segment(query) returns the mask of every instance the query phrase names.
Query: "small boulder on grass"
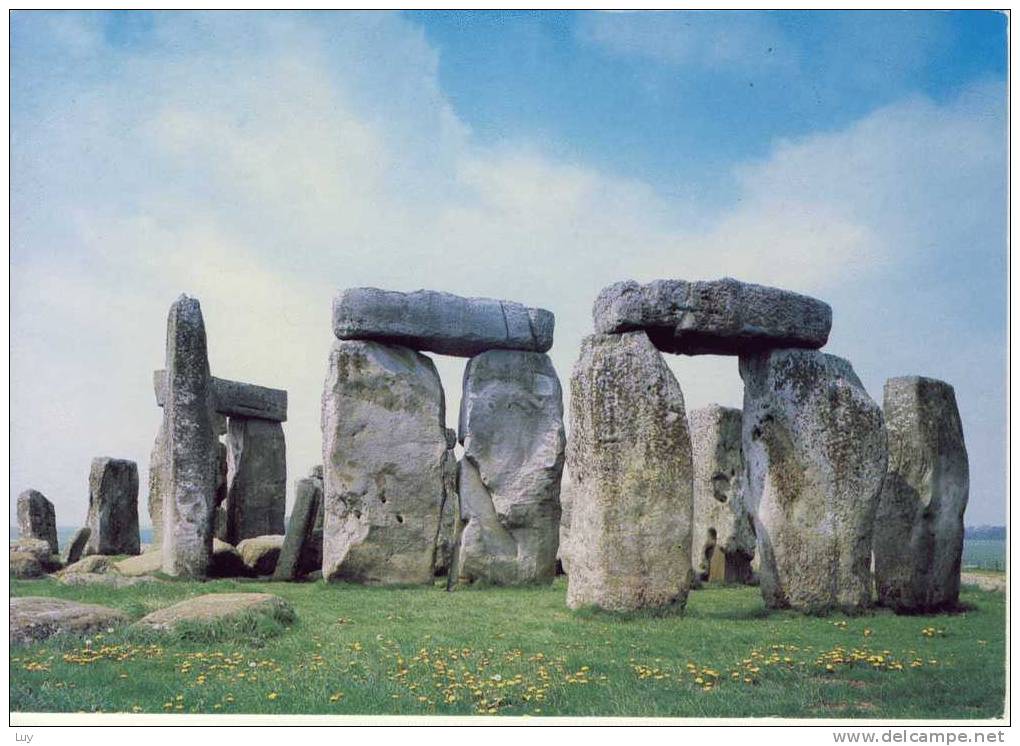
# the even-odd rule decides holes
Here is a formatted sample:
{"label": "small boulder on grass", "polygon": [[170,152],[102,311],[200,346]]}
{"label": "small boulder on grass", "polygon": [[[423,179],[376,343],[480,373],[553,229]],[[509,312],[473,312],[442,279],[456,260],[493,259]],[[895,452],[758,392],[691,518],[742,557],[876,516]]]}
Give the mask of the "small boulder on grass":
{"label": "small boulder on grass", "polygon": [[263,615],[279,622],[288,624],[294,620],[295,616],[293,609],[285,600],[272,594],[262,593],[212,593],[189,599],[153,612],[144,617],[133,625],[137,628],[158,631],[170,631],[183,624],[211,624],[238,619],[247,616]]}
{"label": "small boulder on grass", "polygon": [[12,551],[9,556],[10,575],[17,579],[33,579],[42,577],[45,573],[40,563],[34,555],[26,552]]}
{"label": "small boulder on grass", "polygon": [[33,556],[45,572],[55,572],[63,566],[59,556],[51,552],[49,543],[44,540],[32,538],[20,538],[10,543],[10,551],[12,555],[16,553],[29,554]]}
{"label": "small boulder on grass", "polygon": [[253,574],[260,576],[272,575],[281,552],[285,539],[285,535],[267,535],[246,539],[238,543],[237,549],[244,563]]}
{"label": "small boulder on grass", "polygon": [[25,645],[40,641],[61,633],[86,634],[120,625],[128,621],[127,616],[120,611],[102,606],[46,597],[15,597],[10,599],[10,641],[12,645]]}
{"label": "small boulder on grass", "polygon": [[79,586],[102,585],[117,589],[129,587],[142,583],[153,582],[163,582],[152,576],[123,576],[115,572],[104,573],[84,572],[69,572],[64,571],[53,576],[63,585],[72,586]]}
{"label": "small boulder on grass", "polygon": [[67,574],[103,574],[113,572],[117,572],[114,558],[107,555],[89,555],[70,565],[61,570],[58,574],[62,575]]}
{"label": "small boulder on grass", "polygon": [[147,576],[161,571],[162,567],[162,552],[158,546],[155,550],[127,558],[118,562],[114,565],[114,569],[123,576]]}

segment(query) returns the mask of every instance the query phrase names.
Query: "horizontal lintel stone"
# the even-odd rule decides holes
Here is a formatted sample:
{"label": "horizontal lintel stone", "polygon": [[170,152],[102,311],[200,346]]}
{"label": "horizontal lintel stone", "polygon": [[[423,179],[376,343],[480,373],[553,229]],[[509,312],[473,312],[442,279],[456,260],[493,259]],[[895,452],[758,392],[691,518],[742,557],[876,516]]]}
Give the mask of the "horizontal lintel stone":
{"label": "horizontal lintel stone", "polygon": [[[287,391],[246,383],[212,377],[212,384],[216,405],[216,411],[224,415],[235,417],[245,417],[282,422],[287,420]],[[158,370],[154,372],[153,381],[157,404],[163,407],[166,395],[166,370]]]}

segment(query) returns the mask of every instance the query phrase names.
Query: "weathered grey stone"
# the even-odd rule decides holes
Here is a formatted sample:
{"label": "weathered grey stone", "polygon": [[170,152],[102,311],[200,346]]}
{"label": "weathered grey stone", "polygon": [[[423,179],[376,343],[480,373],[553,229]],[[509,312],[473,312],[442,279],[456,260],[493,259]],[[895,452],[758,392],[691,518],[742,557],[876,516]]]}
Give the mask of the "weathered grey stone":
{"label": "weathered grey stone", "polygon": [[[164,428],[161,423],[150,458],[149,473],[148,509],[153,531],[153,546],[161,546],[163,527],[163,505],[167,491],[169,467]],[[223,442],[216,440],[214,446],[216,453],[216,474],[217,480],[215,501],[217,506],[222,506],[227,494],[227,449]],[[214,433],[218,436],[226,433],[226,420],[222,415],[212,414]],[[226,539],[226,533],[216,535]],[[217,523],[216,530],[220,529]]]}
{"label": "weathered grey stone", "polygon": [[137,622],[133,626],[158,631],[170,631],[183,622],[194,624],[213,623],[236,618],[248,614],[265,615],[285,623],[291,623],[296,617],[292,607],[283,599],[271,594],[263,593],[212,593],[187,599],[171,606],[152,612]]}
{"label": "weathered grey stone", "polygon": [[65,565],[72,564],[80,560],[83,555],[86,545],[91,534],[91,530],[87,525],[78,529],[73,535],[69,543],[65,557],[63,558]]}
{"label": "weathered grey stone", "polygon": [[454,450],[458,442],[456,431],[446,427],[447,453],[444,462],[444,484],[445,496],[441,510],[439,533],[437,537],[434,570],[436,576],[450,576],[453,564],[457,537],[460,525],[460,506],[458,488],[459,463]]}
{"label": "weathered grey stone", "polygon": [[19,535],[24,538],[32,538],[44,540],[49,544],[51,553],[58,553],[58,545],[54,505],[40,492],[33,489],[27,489],[19,495],[17,501],[17,514],[19,529]]}
{"label": "weathered grey stone", "polygon": [[43,577],[45,573],[42,566],[34,555],[27,552],[13,551],[9,553],[9,575],[17,579],[33,579]]}
{"label": "weathered grey stone", "polygon": [[886,464],[886,438],[881,411],[868,395],[847,360],[815,351],[778,350],[741,358],[740,370],[745,386],[742,433],[748,503],[756,518],[757,548],[760,555],[761,590],[767,606],[819,613],[836,608],[855,613],[871,604],[870,558],[873,523]]}
{"label": "weathered grey stone", "polygon": [[322,402],[322,419],[325,484],[325,520],[322,574],[326,580],[346,580],[370,583],[432,583],[436,545],[452,451],[448,448],[445,425],[445,403],[441,381],[431,359],[410,349],[369,341],[338,341],[332,348]]}
{"label": "weathered grey stone", "polygon": [[[302,573],[302,559],[312,551],[313,533],[318,512],[323,499],[323,486],[321,481],[313,478],[307,478],[297,481],[295,488],[295,503],[290,516],[284,541],[272,578],[278,581],[287,581],[297,579]],[[321,547],[319,551],[320,557],[319,564],[321,568]]]}
{"label": "weathered grey stone", "polygon": [[120,625],[128,621],[127,616],[120,611],[102,606],[46,597],[11,597],[10,602],[10,641],[12,645],[28,645],[62,633],[82,635]]}
{"label": "weathered grey stone", "polygon": [[245,539],[235,547],[245,565],[254,575],[261,576],[272,575],[284,544],[285,535],[266,535]]}
{"label": "weathered grey stone", "polygon": [[[254,418],[282,422],[287,420],[287,391],[215,377],[211,377],[211,384],[214,411],[226,416]],[[157,404],[162,407],[166,398],[167,387],[166,370],[156,370],[153,375],[153,383]]]}
{"label": "weathered grey stone", "polygon": [[491,349],[511,349],[545,352],[552,348],[554,317],[548,310],[526,307],[518,303],[484,298],[467,298],[441,292],[422,290],[408,293],[367,288],[350,288],[339,293],[333,301],[333,330],[337,338],[343,340],[364,339],[450,355],[470,357]]}
{"label": "weathered grey stone", "polygon": [[692,562],[700,580],[732,582],[747,582],[751,576],[750,564],[754,555],[756,542],[752,518],[746,504],[743,485],[744,469],[741,446],[741,410],[713,405],[691,411],[689,419],[694,475],[694,524]]}
{"label": "weathered grey stone", "polygon": [[246,564],[237,548],[230,544],[215,538],[213,538],[209,567],[207,573],[209,577],[218,578],[247,577],[254,574]]}
{"label": "weathered grey stone", "polygon": [[310,469],[309,478],[316,479],[323,482],[324,476],[323,465],[316,465]]}
{"label": "weathered grey stone", "polygon": [[273,534],[283,534],[285,526],[286,474],[286,446],[281,423],[267,420],[232,417],[228,421],[227,448],[227,541],[235,545],[244,539]]}
{"label": "weathered grey stone", "polygon": [[874,544],[875,574],[879,603],[902,612],[931,612],[955,607],[958,601],[964,529],[963,518],[969,495],[969,470],[968,457],[953,387],[947,383],[929,378],[912,376],[888,379],[884,391],[884,414],[889,444],[889,461],[875,522]]}
{"label": "weathered grey stone", "polygon": [[595,606],[618,612],[643,608],[684,607],[691,583],[692,481],[691,447],[682,392],[676,379],[643,331],[614,335],[594,335],[585,339],[571,378],[571,424],[567,455],[573,488],[567,604],[572,608]]}
{"label": "weathered grey stone", "polygon": [[214,515],[214,529],[213,534],[215,539],[226,542],[229,537],[229,529],[228,525],[229,517],[226,502],[217,506]]}
{"label": "weathered grey stone", "polygon": [[58,582],[67,586],[89,586],[100,585],[109,587],[113,589],[120,589],[145,583],[162,582],[157,578],[150,575],[138,576],[124,576],[114,573],[94,573],[77,572],[73,573],[61,573],[55,576]]}
{"label": "weathered grey stone", "polygon": [[100,457],[92,460],[89,481],[89,504],[87,522],[90,532],[84,553],[107,555],[140,553],[140,542],[138,516],[138,477],[137,464],[129,460]]}
{"label": "weathered grey stone", "polygon": [[203,577],[207,569],[211,547],[217,472],[213,409],[205,330],[200,305],[196,299],[181,296],[171,307],[168,319],[166,365],[168,373],[164,415],[164,424],[168,466],[167,492],[164,499],[162,540],[163,572],[171,576]]}
{"label": "weathered grey stone", "polygon": [[45,572],[53,572],[58,570],[64,565],[58,555],[51,552],[51,547],[48,541],[42,539],[28,538],[20,538],[10,543],[10,553],[25,553],[33,556]]}
{"label": "weathered grey stone", "polygon": [[116,564],[114,558],[107,555],[98,554],[87,556],[75,563],[67,565],[56,574],[80,574],[84,573],[95,574],[104,574],[110,572],[117,572]]}
{"label": "weathered grey stone", "polygon": [[689,355],[708,354],[736,355],[774,348],[820,348],[826,343],[831,326],[831,306],[819,300],[781,289],[741,282],[731,278],[710,281],[658,280],[642,285],[632,281],[619,282],[604,289],[596,299],[593,311],[596,331],[602,333],[619,333],[644,329],[654,344],[662,351]]}
{"label": "weathered grey stone", "polygon": [[541,353],[498,350],[475,355],[466,365],[461,403],[459,436],[465,449],[458,482],[461,525],[454,569],[459,582],[482,582],[504,585],[551,581],[555,575],[560,513],[559,496],[565,445],[562,392],[558,377],[548,356]]}
{"label": "weathered grey stone", "polygon": [[153,550],[116,562],[112,568],[120,574],[126,576],[145,576],[162,571],[162,549],[158,547]]}
{"label": "weathered grey stone", "polygon": [[573,499],[572,495],[573,487],[572,483],[565,475],[560,484],[560,498],[561,514],[559,528],[559,543],[557,551],[557,559],[561,573],[569,576],[570,554],[570,530]]}

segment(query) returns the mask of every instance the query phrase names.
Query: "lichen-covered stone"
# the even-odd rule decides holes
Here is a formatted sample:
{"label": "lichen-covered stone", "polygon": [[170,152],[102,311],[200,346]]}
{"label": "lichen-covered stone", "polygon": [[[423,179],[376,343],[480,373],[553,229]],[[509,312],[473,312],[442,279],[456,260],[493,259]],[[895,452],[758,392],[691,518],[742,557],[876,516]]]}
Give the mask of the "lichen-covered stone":
{"label": "lichen-covered stone", "polygon": [[690,434],[692,444],[694,479],[694,523],[692,560],[700,581],[747,582],[751,576],[750,563],[754,555],[756,543],[752,520],[744,495],[744,468],[741,445],[741,410],[713,405],[691,411],[689,418]]}
{"label": "lichen-covered stone", "polygon": [[302,573],[302,560],[312,549],[308,546],[313,540],[313,533],[318,512],[323,499],[323,487],[321,481],[313,478],[306,478],[298,481],[295,486],[295,502],[288,523],[284,541],[272,578],[278,581],[296,580]]}
{"label": "lichen-covered stone", "polygon": [[284,599],[274,595],[265,593],[211,593],[184,600],[171,606],[152,612],[137,622],[132,626],[157,631],[171,631],[181,623],[198,624],[209,624],[233,619],[246,614],[266,615],[280,622],[290,623],[296,618],[293,609]]}
{"label": "lichen-covered stone", "polygon": [[281,423],[267,420],[230,417],[226,441],[228,470],[226,503],[227,511],[227,542],[236,545],[242,540],[259,536],[283,534],[285,529],[286,471],[286,451],[284,434]]}
{"label": "lichen-covered stone", "polygon": [[59,555],[52,553],[50,544],[47,540],[32,538],[20,538],[10,543],[10,554],[19,553],[29,554],[34,557],[45,572],[54,572],[64,567]]}
{"label": "lichen-covered stone", "polygon": [[829,305],[817,299],[780,289],[725,278],[711,281],[658,280],[642,285],[632,281],[618,282],[602,290],[594,303],[593,314],[596,332],[619,333],[643,329],[659,349],[666,352],[692,355],[703,354],[737,355],[775,348],[820,348],[826,343],[831,326],[832,313]]}
{"label": "lichen-covered stone", "polygon": [[85,550],[86,554],[114,555],[116,554],[140,554],[140,541],[138,515],[138,491],[139,485],[137,464],[129,460],[100,457],[92,460],[89,481],[89,502],[87,525],[90,531]]}
{"label": "lichen-covered stone", "polygon": [[28,552],[12,551],[9,554],[9,572],[10,576],[19,579],[33,579],[42,577],[45,573],[42,566],[34,555]]}
{"label": "lichen-covered stone", "polygon": [[443,388],[432,360],[408,348],[367,341],[337,341],[331,352],[322,402],[322,420],[325,487],[325,520],[322,570],[325,579],[373,583],[432,583],[437,538],[452,453],[447,444]]}
{"label": "lichen-covered stone", "polygon": [[245,565],[252,574],[259,576],[272,575],[284,544],[285,535],[268,535],[249,538],[242,541],[235,547]]}
{"label": "lichen-covered stone", "polygon": [[742,444],[746,466],[748,502],[755,517],[762,593],[768,608],[791,608],[809,613],[823,613],[833,608],[855,613],[871,605],[870,565],[874,517],[886,465],[886,437],[881,410],[867,394],[848,361],[822,352],[802,350],[778,350],[740,358],[740,372],[745,385],[742,431]]}
{"label": "lichen-covered stone", "polygon": [[[232,545],[214,537],[212,544],[209,567],[207,573],[209,577],[222,578],[248,577],[255,574],[246,564],[238,549]],[[271,563],[272,557],[264,558],[267,564]]]}
{"label": "lichen-covered stone", "polygon": [[551,349],[555,319],[548,310],[526,307],[518,303],[484,298],[466,298],[447,293],[423,290],[408,293],[367,288],[351,288],[338,293],[333,304],[333,329],[337,338],[343,340],[371,340],[449,355],[470,357],[492,349],[510,349],[545,352]]}
{"label": "lichen-covered stone", "polygon": [[200,306],[196,299],[181,295],[172,305],[168,316],[166,361],[167,387],[164,409],[165,444],[168,474],[163,509],[163,530],[162,534],[163,572],[172,576],[197,578],[206,575],[211,547],[217,477],[216,442],[205,329]]}
{"label": "lichen-covered stone", "polygon": [[874,543],[875,575],[879,603],[902,612],[932,612],[955,607],[958,601],[964,531],[963,518],[969,495],[969,470],[968,457],[953,387],[947,383],[929,378],[911,376],[887,380],[884,391],[884,414],[889,444],[889,461],[875,523]]}
{"label": "lichen-covered stone", "polygon": [[465,449],[458,480],[461,526],[456,553],[455,572],[459,582],[479,581],[502,585],[551,581],[555,575],[560,513],[559,494],[564,458],[563,402],[560,383],[549,357],[540,353],[500,350],[483,353],[471,359],[465,369],[460,415],[460,438]]}
{"label": "lichen-covered stone", "polygon": [[117,610],[101,606],[48,597],[11,597],[10,602],[10,641],[12,645],[27,645],[44,640],[57,634],[75,634],[82,635],[120,625],[128,621],[126,615]]}
{"label": "lichen-covered stone", "polygon": [[73,564],[81,559],[85,550],[86,545],[91,534],[91,529],[87,526],[83,526],[73,534],[68,546],[64,560],[65,565]]}
{"label": "lichen-covered stone", "polygon": [[50,548],[50,553],[54,554],[58,553],[58,543],[56,527],[54,505],[40,492],[33,489],[27,489],[19,495],[17,501],[17,514],[19,529],[19,535],[24,538],[30,538],[39,539],[47,542]]}
{"label": "lichen-covered stone", "polygon": [[561,482],[560,493],[561,516],[559,530],[559,543],[557,551],[557,558],[561,572],[569,576],[570,555],[570,530],[573,499],[572,494],[573,486],[570,480],[565,477]]}
{"label": "lichen-covered stone", "polygon": [[643,331],[616,335],[594,335],[585,339],[571,378],[571,427],[566,452],[573,489],[567,604],[572,608],[595,606],[614,611],[684,606],[693,576],[690,557],[693,501],[691,448],[682,391],[676,379]]}

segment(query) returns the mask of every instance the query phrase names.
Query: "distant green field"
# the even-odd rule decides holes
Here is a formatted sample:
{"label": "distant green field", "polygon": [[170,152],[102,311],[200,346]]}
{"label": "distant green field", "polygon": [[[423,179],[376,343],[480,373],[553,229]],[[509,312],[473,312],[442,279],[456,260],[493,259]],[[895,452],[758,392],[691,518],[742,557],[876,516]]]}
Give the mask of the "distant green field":
{"label": "distant green field", "polygon": [[994,539],[965,539],[962,564],[966,567],[989,570],[1005,571],[1006,549],[1005,541]]}
{"label": "distant green field", "polygon": [[850,718],[986,718],[1002,716],[1005,686],[1005,606],[1003,594],[964,589],[965,613],[901,617],[884,610],[858,617],[807,618],[791,612],[768,612],[755,587],[710,587],[692,592],[685,615],[619,617],[598,613],[575,613],[566,608],[564,579],[548,587],[470,589],[448,593],[441,588],[385,588],[316,583],[272,583],[256,581],[164,582],[119,589],[62,586],[50,579],[11,582],[12,594],[56,596],[119,607],[133,618],[190,596],[211,592],[262,591],[278,594],[293,604],[298,620],[290,628],[276,626],[148,639],[122,629],[93,635],[90,641],[64,638],[10,651],[10,708],[16,712],[56,712],[466,715]]}

